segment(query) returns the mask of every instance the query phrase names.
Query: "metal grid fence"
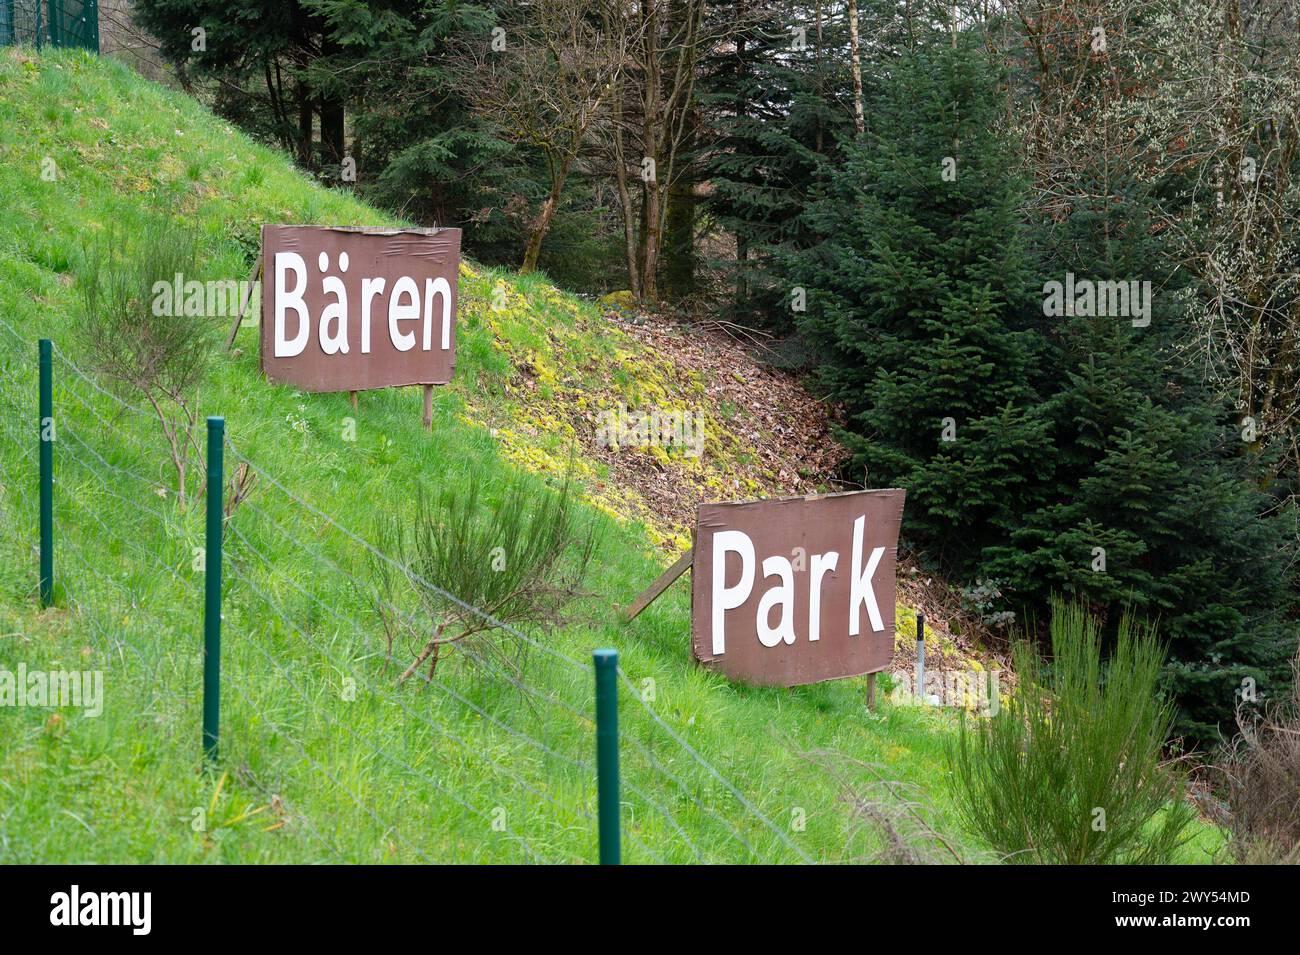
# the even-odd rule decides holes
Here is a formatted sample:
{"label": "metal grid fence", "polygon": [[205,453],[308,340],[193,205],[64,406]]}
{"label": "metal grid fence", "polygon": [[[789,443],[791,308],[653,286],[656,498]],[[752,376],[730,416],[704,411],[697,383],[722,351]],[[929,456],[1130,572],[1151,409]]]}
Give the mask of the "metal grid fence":
{"label": "metal grid fence", "polygon": [[0,0],[0,46],[22,44],[40,48],[44,46],[84,48],[99,53],[99,20],[98,0]]}

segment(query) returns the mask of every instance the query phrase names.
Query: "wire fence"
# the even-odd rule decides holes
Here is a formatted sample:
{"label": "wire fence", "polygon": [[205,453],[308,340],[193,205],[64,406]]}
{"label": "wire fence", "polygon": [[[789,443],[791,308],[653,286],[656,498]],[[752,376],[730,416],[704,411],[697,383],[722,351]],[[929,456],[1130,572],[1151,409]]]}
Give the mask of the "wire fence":
{"label": "wire fence", "polygon": [[99,53],[99,13],[97,0],[0,0],[0,46],[19,44],[26,44],[34,46],[79,47]]}
{"label": "wire fence", "polygon": [[[596,778],[592,664],[468,604],[295,491],[288,476],[274,474],[228,437],[229,470],[253,488],[226,516],[224,536],[221,763],[248,789],[271,801],[278,832],[297,833],[335,860],[577,862],[596,859]],[[201,706],[203,574],[201,507],[181,507],[159,459],[156,416],[107,389],[55,346],[57,586],[60,600],[108,655],[154,743],[197,750]],[[634,862],[813,861],[803,847],[673,727],[619,670],[621,813],[627,858]],[[417,673],[418,684],[399,684],[377,612],[377,596],[366,567],[387,566],[490,626],[527,659],[521,667],[479,645],[457,644],[460,667]],[[30,542],[36,507],[36,440],[29,423],[36,393],[36,346],[0,317],[0,366],[14,387],[0,388],[0,447],[8,463],[0,531],[22,546]],[[417,626],[409,611],[382,600],[382,609]]]}

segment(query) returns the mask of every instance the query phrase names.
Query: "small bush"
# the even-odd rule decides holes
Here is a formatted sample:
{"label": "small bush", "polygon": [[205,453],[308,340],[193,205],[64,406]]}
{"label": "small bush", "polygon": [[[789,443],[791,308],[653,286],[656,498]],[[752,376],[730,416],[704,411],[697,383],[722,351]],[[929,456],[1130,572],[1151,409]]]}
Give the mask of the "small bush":
{"label": "small bush", "polygon": [[85,336],[91,363],[128,400],[147,404],[158,419],[176,475],[176,492],[179,505],[185,506],[191,455],[204,459],[195,434],[199,424],[196,393],[207,372],[215,335],[211,321],[198,314],[172,314],[173,308],[157,308],[154,287],[159,282],[172,283],[178,274],[186,281],[197,278],[200,246],[192,232],[169,223],[151,222],[129,240],[120,233],[110,233],[88,246],[79,278],[85,311]]}
{"label": "small bush", "polygon": [[502,624],[515,628],[559,624],[564,608],[579,595],[598,543],[596,524],[581,519],[568,479],[557,492],[527,477],[508,478],[497,498],[485,504],[479,480],[471,479],[465,492],[449,487],[434,495],[418,492],[410,512],[382,520],[376,534],[380,548],[402,566],[398,567],[379,557],[373,561],[374,605],[385,630],[390,660],[398,643],[410,643],[413,658],[400,677],[402,683],[427,663],[430,678],[445,650],[458,645],[472,650],[470,658],[479,663],[494,659],[515,669],[526,646],[521,641],[484,639]]}
{"label": "small bush", "polygon": [[1243,707],[1238,710],[1239,734],[1225,750],[1220,766],[1225,778],[1232,839],[1230,846],[1237,861],[1245,863],[1300,864],[1300,660],[1299,656],[1294,664],[1296,676],[1291,699],[1267,705],[1252,718]]}
{"label": "small bush", "polygon": [[1029,644],[1021,643],[1014,652],[1019,688],[1013,702],[987,721],[964,718],[958,738],[947,751],[958,804],[964,822],[1011,862],[1070,864],[1169,863],[1195,812],[1184,796],[1181,773],[1162,761],[1162,750],[1173,719],[1172,708],[1157,690],[1164,653],[1151,630],[1125,616],[1119,624],[1116,644],[1107,666],[1101,663],[1099,623],[1080,606],[1054,602],[1050,629],[1053,656],[1049,666]]}

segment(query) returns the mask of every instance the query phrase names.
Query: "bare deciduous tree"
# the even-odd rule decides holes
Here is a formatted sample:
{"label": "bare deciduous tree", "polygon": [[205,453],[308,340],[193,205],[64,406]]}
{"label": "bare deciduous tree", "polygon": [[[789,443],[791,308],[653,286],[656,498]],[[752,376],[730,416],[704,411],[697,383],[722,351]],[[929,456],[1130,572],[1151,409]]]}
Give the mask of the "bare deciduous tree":
{"label": "bare deciduous tree", "polygon": [[1243,421],[1243,436],[1253,448],[1267,443],[1281,446],[1276,470],[1294,473],[1300,466],[1300,205],[1300,110],[1300,50],[1294,41],[1300,26],[1300,10],[1295,0],[1270,0],[1244,4],[1237,0],[1215,0],[1191,8],[1171,2],[1157,3],[1145,63],[1165,63],[1163,75],[1153,77],[1151,94],[1131,102],[1124,118],[1151,130],[1159,147],[1152,160],[1158,176],[1185,185],[1161,226],[1169,231],[1181,264],[1199,279],[1202,291],[1199,316],[1209,368],[1224,376],[1224,388],[1235,400]]}
{"label": "bare deciduous tree", "polygon": [[745,28],[740,20],[725,23],[705,21],[706,0],[624,0],[620,14],[631,21],[627,44],[628,68],[620,75],[606,147],[613,165],[624,225],[626,262],[632,292],[643,302],[655,302],[658,297],[657,272],[662,249],[669,194],[677,179],[683,147],[691,132],[695,90],[701,57],[712,47],[729,41]]}
{"label": "bare deciduous tree", "polygon": [[1300,27],[1300,5],[1294,0],[1215,0],[1191,5],[1173,0],[1012,0],[1005,5],[1016,30],[994,42],[1017,64],[1032,94],[1017,104],[1017,115],[1038,213],[1060,219],[1078,205],[1120,202],[1114,182],[1135,182],[1155,198],[1149,229],[1164,236],[1172,257],[1200,286],[1193,314],[1200,324],[1203,364],[1240,412],[1245,449],[1276,446],[1275,474],[1300,471],[1300,143],[1300,50],[1294,42]]}
{"label": "bare deciduous tree", "polygon": [[541,0],[518,9],[516,17],[497,28],[486,42],[461,49],[456,66],[457,85],[476,111],[515,143],[538,149],[544,158],[549,178],[549,191],[530,226],[523,253],[522,272],[535,270],[543,242],[551,225],[569,175],[595,123],[601,115],[626,64],[627,24],[611,0]]}
{"label": "bare deciduous tree", "polygon": [[1225,749],[1217,767],[1222,776],[1227,799],[1228,824],[1233,836],[1230,849],[1239,863],[1300,864],[1300,680],[1300,656],[1292,663],[1295,676],[1290,699],[1268,701],[1258,708],[1242,703],[1237,713],[1239,733]]}

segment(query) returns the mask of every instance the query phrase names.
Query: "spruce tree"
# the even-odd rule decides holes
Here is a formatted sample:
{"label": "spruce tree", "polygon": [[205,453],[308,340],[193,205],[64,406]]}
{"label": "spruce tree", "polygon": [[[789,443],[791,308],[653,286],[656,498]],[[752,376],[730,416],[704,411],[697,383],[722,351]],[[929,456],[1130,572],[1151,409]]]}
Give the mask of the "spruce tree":
{"label": "spruce tree", "polygon": [[1261,490],[1262,462],[1248,451],[1230,410],[1216,395],[1200,363],[1191,361],[1189,299],[1180,271],[1168,267],[1152,228],[1154,202],[1138,182],[1116,181],[1114,172],[1087,191],[1107,201],[1077,204],[1070,215],[1042,230],[1049,281],[1063,282],[1068,271],[1094,291],[1104,282],[1121,282],[1140,295],[1150,282],[1149,309],[1128,308],[1129,314],[1080,314],[1099,309],[1083,298],[1048,325],[1058,386],[1046,408],[1051,415],[1056,462],[1050,503],[1027,511],[1005,544],[987,549],[985,569],[1023,603],[1042,607],[1053,593],[1077,595],[1113,622],[1125,608],[1157,621],[1170,649],[1166,678],[1181,707],[1175,729],[1200,744],[1214,741],[1242,694],[1283,692],[1294,641],[1286,620],[1295,600],[1288,576],[1294,549],[1294,517]]}
{"label": "spruce tree", "polygon": [[736,257],[727,264],[734,292],[731,310],[745,325],[770,327],[783,334],[792,330],[793,320],[779,256],[817,241],[803,218],[812,188],[839,158],[841,134],[851,126],[851,115],[843,108],[850,90],[839,49],[845,32],[842,17],[831,18],[829,5],[788,0],[733,0],[715,7],[712,16],[752,24],[734,44],[717,49],[703,62],[699,100],[714,134],[707,151],[706,173],[710,188],[706,209],[711,217],[736,240]]}
{"label": "spruce tree", "polygon": [[[1138,181],[1123,181],[1110,169],[1064,215],[1031,231],[1022,223],[1021,191],[1000,125],[995,76],[980,51],[925,43],[892,64],[872,97],[868,136],[843,144],[844,160],[826,174],[802,223],[819,241],[783,257],[789,289],[806,288],[808,307],[798,324],[816,350],[821,383],[848,414],[846,441],[853,452],[852,478],[909,489],[904,534],[957,583],[992,580],[1016,615],[1033,629],[1056,593],[1078,597],[1113,625],[1126,608],[1157,622],[1170,650],[1165,676],[1180,706],[1176,729],[1197,744],[1213,743],[1243,693],[1278,693],[1296,643],[1287,622],[1294,608],[1295,515],[1263,491],[1261,462],[1244,448],[1238,426],[1190,349],[1189,295],[1162,253],[1153,202]],[[1068,272],[1093,294],[1093,305],[1052,309],[1047,282],[1066,284]],[[1136,294],[1124,314],[1096,302],[1103,282]]]}
{"label": "spruce tree", "polygon": [[1016,524],[1017,509],[1035,503],[1050,456],[1047,421],[1039,412],[1038,372],[1042,350],[1031,300],[1031,267],[1017,215],[1018,188],[1003,141],[996,132],[995,76],[979,51],[965,45],[917,50],[897,60],[873,103],[867,136],[844,143],[845,154],[804,219],[820,242],[788,258],[788,287],[806,288],[808,307],[798,322],[819,356],[820,377],[830,396],[847,409],[854,475],[872,486],[902,486],[909,490],[907,531],[957,576],[974,576],[982,547],[998,540]]}

